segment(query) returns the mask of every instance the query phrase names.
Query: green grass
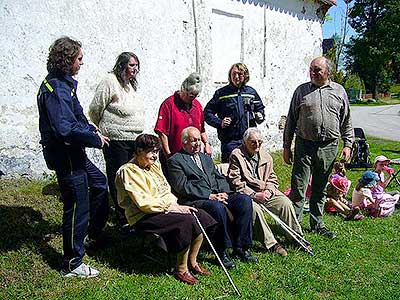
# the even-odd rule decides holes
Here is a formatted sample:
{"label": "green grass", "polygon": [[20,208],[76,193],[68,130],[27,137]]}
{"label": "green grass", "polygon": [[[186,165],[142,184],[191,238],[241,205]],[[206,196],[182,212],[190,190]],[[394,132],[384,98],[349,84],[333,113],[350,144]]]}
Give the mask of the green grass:
{"label": "green grass", "polygon": [[393,105],[400,104],[400,99],[399,97],[393,98],[389,97],[379,98],[376,102],[369,101],[367,100],[361,100],[355,103],[351,103],[351,106],[376,106],[389,105]]}
{"label": "green grass", "polygon": [[[201,285],[189,286],[179,283],[167,272],[167,268],[143,258],[139,252],[140,248],[136,239],[123,237],[114,228],[111,221],[105,230],[110,237],[110,246],[101,251],[86,256],[85,261],[101,270],[101,277],[92,279],[62,279],[59,273],[62,247],[61,233],[62,205],[58,199],[57,190],[51,182],[40,182],[24,180],[0,180],[0,299],[192,299],[237,299],[221,269],[213,263],[213,255],[202,251],[200,259],[214,274],[209,277],[201,277]],[[340,216],[325,215],[325,223],[339,236],[334,240],[328,240],[307,232],[308,224],[308,214],[302,224],[306,231],[306,238],[312,243],[316,256],[312,257],[300,250],[288,246],[289,257],[284,258],[267,253],[258,246],[252,251],[259,257],[260,263],[251,265],[237,262],[238,268],[229,272],[245,299],[400,299],[400,239],[399,234],[400,214],[397,210],[393,217],[380,219],[368,218],[359,222],[344,222]],[[381,153],[391,158],[400,157],[400,143],[368,137],[373,157]],[[282,163],[281,152],[273,153],[276,169],[283,190],[289,187],[290,167]],[[362,172],[350,170],[347,174],[354,184]],[[392,189],[400,189],[393,184]]]}

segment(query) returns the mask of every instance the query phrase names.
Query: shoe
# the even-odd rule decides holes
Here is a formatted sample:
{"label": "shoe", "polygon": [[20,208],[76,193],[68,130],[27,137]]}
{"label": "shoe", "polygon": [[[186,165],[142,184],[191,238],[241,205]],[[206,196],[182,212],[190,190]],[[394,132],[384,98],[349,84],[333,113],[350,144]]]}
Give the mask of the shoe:
{"label": "shoe", "polygon": [[241,248],[234,248],[233,252],[233,256],[239,257],[242,261],[250,263],[257,263],[258,261],[257,257],[256,257],[252,255],[251,254],[249,250],[245,250]]}
{"label": "shoe", "polygon": [[192,275],[189,271],[185,271],[187,272],[175,272],[174,277],[178,280],[182,282],[190,285],[194,285],[199,283],[199,280]]}
{"label": "shoe", "polygon": [[236,268],[236,265],[234,263],[231,259],[228,253],[227,253],[225,249],[223,252],[218,254],[222,262],[226,269],[232,269]]}
{"label": "shoe", "polygon": [[93,239],[88,235],[87,234],[83,240],[83,247],[84,245],[86,251],[91,252],[93,252],[98,251],[103,249],[109,245],[111,241],[109,237],[103,234],[102,234],[98,237],[100,238]]}
{"label": "shoe", "polygon": [[330,239],[332,239],[336,238],[336,236],[334,232],[328,230],[327,228],[323,227],[322,228],[318,228],[315,230],[317,234],[318,234],[322,236],[326,237]]}
{"label": "shoe", "polygon": [[87,278],[96,277],[99,275],[99,271],[92,267],[85,265],[87,264],[82,263],[82,264],[70,272],[62,270],[61,273],[64,278],[76,277]]}
{"label": "shoe", "polygon": [[309,199],[307,198],[304,203],[303,207],[303,211],[306,212],[310,212]]}
{"label": "shoe", "polygon": [[119,225],[118,228],[123,235],[129,235],[135,232],[135,229],[131,227],[128,223],[124,223],[126,224]]}
{"label": "shoe", "polygon": [[86,249],[93,248],[94,248],[97,243],[97,240],[91,238],[87,235],[86,235],[83,241],[83,244]]}
{"label": "shoe", "polygon": [[275,244],[268,250],[274,253],[276,253],[284,257],[286,257],[288,254],[286,250],[278,243]]}
{"label": "shoe", "polygon": [[198,263],[193,267],[189,267],[189,269],[192,273],[200,275],[204,275],[208,276],[211,275],[211,272],[204,268]]}
{"label": "shoe", "polygon": [[364,219],[365,217],[365,216],[361,214],[358,214],[354,216],[353,220],[355,221],[359,221]]}
{"label": "shoe", "polygon": [[86,235],[83,241],[83,244],[86,250],[91,251],[96,251],[105,248],[110,241],[108,237],[103,234],[96,239],[89,237],[89,235]]}

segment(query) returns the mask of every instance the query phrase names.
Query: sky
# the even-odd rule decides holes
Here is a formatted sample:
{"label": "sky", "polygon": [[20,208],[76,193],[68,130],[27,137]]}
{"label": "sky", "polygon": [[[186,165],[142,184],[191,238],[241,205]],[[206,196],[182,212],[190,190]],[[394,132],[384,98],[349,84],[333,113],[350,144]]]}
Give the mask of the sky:
{"label": "sky", "polygon": [[[323,33],[323,38],[330,38],[336,33],[340,35],[341,35],[342,21],[344,18],[346,10],[346,5],[344,1],[342,0],[337,0],[337,5],[333,6],[329,9],[328,13],[332,19],[333,20],[327,21],[325,21],[322,27]],[[346,37],[346,41],[348,40],[351,35],[355,34],[354,30],[349,26],[348,27],[349,29]]]}

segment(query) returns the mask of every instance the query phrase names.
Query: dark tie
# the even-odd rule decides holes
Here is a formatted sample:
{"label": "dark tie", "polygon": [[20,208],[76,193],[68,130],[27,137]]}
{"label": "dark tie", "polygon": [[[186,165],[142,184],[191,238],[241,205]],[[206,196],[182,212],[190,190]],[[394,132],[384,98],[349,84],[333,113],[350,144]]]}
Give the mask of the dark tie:
{"label": "dark tie", "polygon": [[204,172],[201,161],[200,156],[198,153],[195,153],[193,156],[193,158],[196,164],[199,168],[200,170]]}

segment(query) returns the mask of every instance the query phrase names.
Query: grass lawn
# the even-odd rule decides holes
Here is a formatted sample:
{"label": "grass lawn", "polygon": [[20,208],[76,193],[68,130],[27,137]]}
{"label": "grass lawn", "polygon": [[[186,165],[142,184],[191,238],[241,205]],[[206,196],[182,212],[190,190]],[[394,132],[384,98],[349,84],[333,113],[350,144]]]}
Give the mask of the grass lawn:
{"label": "grass lawn", "polygon": [[[0,180],[0,299],[199,299],[237,299],[221,269],[213,263],[213,254],[201,252],[200,259],[214,274],[209,277],[201,277],[201,285],[190,286],[179,283],[167,272],[167,268],[142,257],[139,252],[140,247],[135,237],[124,237],[115,230],[111,221],[107,226],[106,231],[110,238],[110,245],[103,250],[86,256],[84,261],[98,268],[101,272],[101,277],[83,280],[74,278],[65,280],[59,274],[62,246],[60,227],[62,216],[62,205],[59,201],[53,183],[49,181]],[[334,240],[329,240],[307,232],[308,226],[308,214],[302,224],[306,231],[306,238],[311,242],[316,255],[312,257],[298,249],[288,245],[289,256],[285,258],[267,253],[257,244],[253,251],[259,258],[259,263],[251,265],[237,261],[238,268],[230,273],[244,299],[400,299],[400,238],[399,234],[400,214],[398,209],[393,217],[380,219],[368,218],[358,222],[345,222],[340,216],[326,215],[325,222],[339,236]],[[373,159],[378,153],[393,158],[400,157],[400,143],[368,137]],[[273,153],[276,171],[283,190],[289,187],[290,167],[284,164],[279,153]],[[347,175],[354,185],[362,171],[350,170]],[[389,189],[400,189],[399,185],[392,185]]]}
{"label": "grass lawn", "polygon": [[374,106],[391,105],[395,105],[400,104],[400,98],[398,97],[394,98],[386,97],[385,98],[381,98],[377,101],[376,102],[372,102],[367,100],[362,100],[355,103],[351,103],[351,106]]}

